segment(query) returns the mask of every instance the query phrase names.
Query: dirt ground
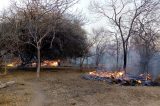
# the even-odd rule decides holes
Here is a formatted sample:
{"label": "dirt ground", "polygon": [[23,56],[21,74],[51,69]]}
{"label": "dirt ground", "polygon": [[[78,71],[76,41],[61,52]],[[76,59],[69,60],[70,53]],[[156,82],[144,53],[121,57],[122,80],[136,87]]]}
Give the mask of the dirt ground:
{"label": "dirt ground", "polygon": [[93,81],[92,81],[81,79],[82,72],[76,71],[60,71],[60,70],[56,72],[45,71],[47,72],[41,72],[41,76],[38,80],[36,77],[36,73],[34,72],[13,72],[8,75],[0,77],[0,81],[3,82],[12,81],[16,81],[16,84],[10,86],[2,89],[0,89],[0,106],[160,106],[160,87],[127,87],[115,85],[110,85],[105,82]]}

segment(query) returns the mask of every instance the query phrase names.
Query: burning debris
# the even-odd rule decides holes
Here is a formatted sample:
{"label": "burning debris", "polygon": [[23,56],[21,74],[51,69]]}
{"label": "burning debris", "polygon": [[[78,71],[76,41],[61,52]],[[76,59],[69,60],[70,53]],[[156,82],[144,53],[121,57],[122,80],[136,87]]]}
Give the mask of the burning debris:
{"label": "burning debris", "polygon": [[100,72],[95,71],[93,72],[89,72],[89,75],[97,76],[101,77],[114,78],[114,79],[117,78],[122,78],[124,74],[124,72],[123,71],[117,72],[102,72],[104,71]]}
{"label": "burning debris", "polygon": [[[41,64],[41,67],[55,67],[59,66],[60,60],[57,61],[53,60],[52,61],[46,60],[47,61],[43,61]],[[38,64],[34,62],[33,64],[32,62],[32,67],[36,67],[36,64]]]}
{"label": "burning debris", "polygon": [[12,67],[16,66],[12,63],[8,64],[7,63],[7,67]]}
{"label": "burning debris", "polygon": [[111,84],[118,84],[126,86],[160,86],[160,83],[153,81],[152,82],[152,78],[150,74],[141,74],[137,76],[129,74],[127,74],[125,75],[124,71],[119,71],[113,72],[107,71],[103,71],[97,72],[99,71],[92,71],[94,72],[90,72],[87,74],[83,75],[83,78],[87,80],[92,80],[105,81]]}
{"label": "burning debris", "polygon": [[20,65],[21,64],[21,60],[18,58],[14,58],[10,60],[8,60],[2,64],[2,66],[11,67],[9,68],[14,68]]}
{"label": "burning debris", "polygon": [[44,61],[41,65],[43,67],[47,67],[48,66],[53,67],[57,67],[59,63],[57,62],[59,61],[49,61],[48,60]]}

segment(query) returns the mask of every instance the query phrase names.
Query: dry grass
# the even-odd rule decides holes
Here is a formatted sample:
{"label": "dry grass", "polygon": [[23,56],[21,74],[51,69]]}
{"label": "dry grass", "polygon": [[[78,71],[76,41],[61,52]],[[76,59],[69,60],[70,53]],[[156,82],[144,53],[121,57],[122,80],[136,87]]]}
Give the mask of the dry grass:
{"label": "dry grass", "polygon": [[[71,71],[67,70],[62,71],[60,70],[56,72],[43,72],[41,73],[41,77],[42,78],[38,79],[35,78],[36,74],[35,72],[14,72],[11,74],[6,76],[0,77],[0,81],[4,82],[7,81],[14,80],[17,82],[15,85],[2,89],[0,89],[0,105],[3,106],[28,106],[33,100],[39,102],[44,106],[99,106],[160,106],[160,87],[128,87],[113,85],[108,85],[106,82],[92,81],[81,79],[82,72],[78,71]],[[38,91],[43,97],[43,101],[38,101],[38,99],[34,99],[37,93]],[[36,94],[35,90],[37,90]],[[34,84],[34,88],[33,87]]]}

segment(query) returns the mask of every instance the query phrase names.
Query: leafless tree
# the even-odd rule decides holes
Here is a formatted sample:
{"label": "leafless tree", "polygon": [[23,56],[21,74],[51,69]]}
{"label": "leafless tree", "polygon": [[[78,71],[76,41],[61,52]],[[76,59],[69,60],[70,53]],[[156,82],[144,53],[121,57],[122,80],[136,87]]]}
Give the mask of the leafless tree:
{"label": "leafless tree", "polygon": [[41,46],[45,38],[50,35],[51,36],[52,34],[52,38],[50,42],[51,46],[55,37],[56,27],[61,21],[62,19],[62,17],[68,9],[78,2],[78,0],[24,0],[21,2],[16,2],[16,1],[12,3],[10,11],[8,16],[4,17],[9,20],[13,19],[15,21],[15,25],[14,26],[18,29],[14,31],[19,31],[18,34],[21,35],[25,34],[25,36],[21,36],[20,38],[21,42],[30,44],[30,45],[34,46],[37,50],[37,77],[39,77],[40,69],[41,65]]}
{"label": "leafless tree", "polygon": [[134,31],[132,32],[136,35],[134,37],[133,35],[133,40],[132,40],[136,49],[138,52],[140,56],[140,60],[141,70],[142,68],[141,72],[143,72],[144,74],[144,72],[148,73],[149,71],[149,65],[150,61],[153,57],[159,50],[157,49],[159,49],[158,45],[159,45],[160,32],[158,31],[160,31],[159,26],[159,17],[160,15],[156,14],[155,13],[156,9],[155,11],[151,13],[153,14],[144,14],[143,18],[142,16],[138,18],[137,17],[136,24],[134,27]]}
{"label": "leafless tree", "polygon": [[109,38],[110,37],[106,35],[108,35],[108,31],[106,30],[102,27],[98,29],[93,29],[92,32],[94,37],[91,39],[94,39],[94,44],[92,49],[94,50],[95,48],[95,53],[93,53],[95,57],[95,63],[96,67],[98,67],[100,63],[103,58],[105,53],[106,53],[108,43],[110,43]]}
{"label": "leafless tree", "polygon": [[121,46],[121,41],[120,37],[118,33],[114,32],[108,30],[108,35],[111,35],[109,36],[111,40],[109,41],[111,41],[107,46],[107,53],[111,56],[116,59],[116,66],[115,64],[116,68],[115,66],[116,70],[120,70],[121,69],[120,64],[120,60]]}
{"label": "leafless tree", "polygon": [[88,58],[93,56],[94,55],[91,51],[91,49],[96,42],[96,38],[95,40],[94,38],[90,36],[91,37],[87,39],[87,44],[85,48],[85,49],[82,50],[83,53],[81,54],[86,54],[81,57],[80,58],[80,64],[79,64],[81,69],[82,69],[85,59],[88,61]]}
{"label": "leafless tree", "polygon": [[95,44],[98,43],[99,39],[98,41],[99,38],[97,34],[95,34],[96,31],[95,30],[94,28],[92,32],[94,33],[90,34],[88,32],[89,37],[88,35],[87,42],[87,47],[86,45],[85,50],[84,48],[82,52],[85,52],[82,54],[86,54],[84,55],[80,58],[80,66],[82,69],[85,59],[88,61],[88,58],[96,55],[96,54],[92,52],[92,50]]}
{"label": "leafless tree", "polygon": [[119,31],[120,36],[121,38],[123,50],[123,68],[125,71],[126,74],[127,59],[129,40],[132,34],[132,31],[134,23],[137,17],[141,15],[142,13],[147,12],[149,13],[151,11],[159,4],[159,0],[107,0],[99,1],[101,2],[94,0],[96,1],[92,2],[90,7],[91,11],[100,15],[108,19],[109,21],[112,25],[112,27]]}
{"label": "leafless tree", "polygon": [[14,25],[16,24],[14,19],[6,18],[6,16],[7,12],[5,11],[1,14],[0,19],[0,43],[1,41],[0,46],[1,46],[0,48],[1,48],[0,52],[1,50],[0,55],[1,53],[0,58],[3,58],[4,64],[3,62],[3,66],[5,66],[5,74],[7,74],[7,70],[6,65],[7,67],[7,62],[6,57],[7,59],[8,55],[10,55],[14,53],[19,50],[20,43],[18,37],[16,33],[16,28],[18,28]]}
{"label": "leafless tree", "polygon": [[116,52],[116,69],[119,70],[120,68],[119,63],[120,51],[120,47],[121,43],[119,38],[117,34],[115,33],[114,37],[115,36]]}

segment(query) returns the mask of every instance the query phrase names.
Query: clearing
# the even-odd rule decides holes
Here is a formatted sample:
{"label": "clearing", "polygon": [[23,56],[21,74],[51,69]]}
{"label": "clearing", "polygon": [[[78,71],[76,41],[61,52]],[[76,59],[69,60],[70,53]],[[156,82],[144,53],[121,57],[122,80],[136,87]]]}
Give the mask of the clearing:
{"label": "clearing", "polygon": [[81,79],[81,74],[82,76],[83,72],[77,71],[70,71],[68,70],[64,71],[58,70],[60,71],[53,72],[49,71],[45,71],[41,72],[41,76],[38,80],[36,77],[36,73],[34,72],[21,71],[13,72],[8,75],[0,77],[0,81],[3,82],[12,81],[12,80],[16,81],[16,84],[10,86],[2,89],[0,89],[0,106],[160,106],[160,87],[130,87],[114,85],[110,85],[105,82],[95,81],[93,81]]}

